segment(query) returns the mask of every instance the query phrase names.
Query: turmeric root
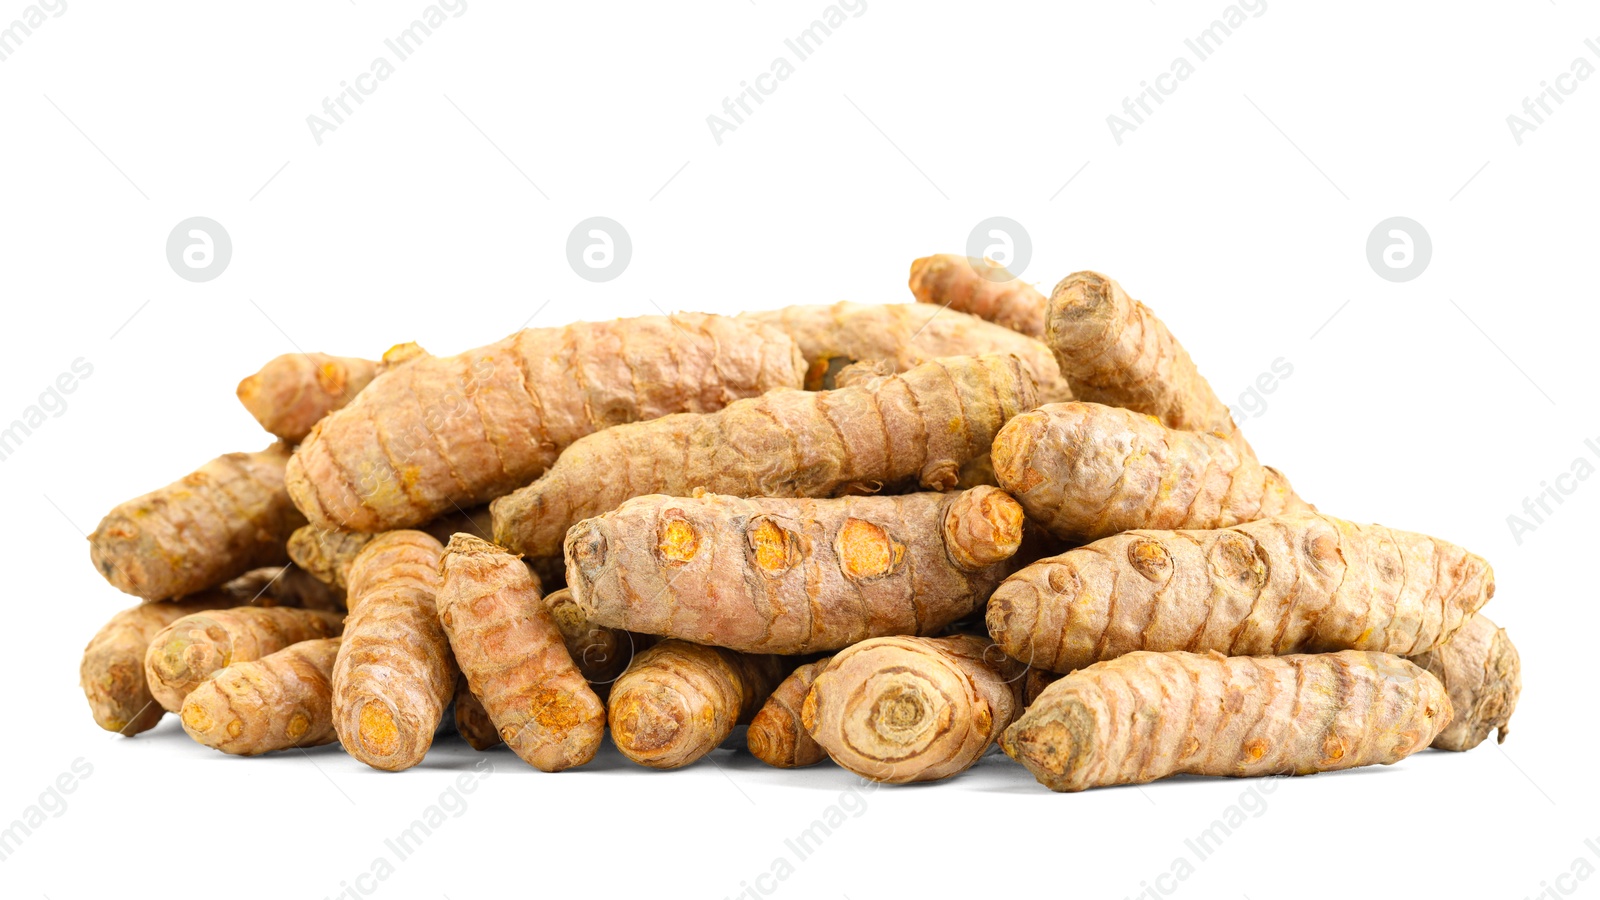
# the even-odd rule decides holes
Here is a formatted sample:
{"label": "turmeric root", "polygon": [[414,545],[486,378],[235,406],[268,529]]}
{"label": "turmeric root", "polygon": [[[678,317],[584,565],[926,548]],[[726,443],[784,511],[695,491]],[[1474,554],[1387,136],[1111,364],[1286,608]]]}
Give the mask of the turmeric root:
{"label": "turmeric root", "polygon": [[104,518],[89,539],[93,565],[118,589],[150,601],[175,598],[216,585],[254,568],[288,562],[284,546],[288,536],[305,521],[290,502],[284,482],[288,450],[277,444],[259,453],[231,453],[211,461],[177,482],[119,505]]}
{"label": "turmeric root", "polygon": [[911,265],[909,286],[917,301],[972,315],[1036,339],[1044,338],[1047,298],[1031,286],[1019,280],[1003,267],[987,259],[972,258],[951,254],[940,254],[915,260]]}
{"label": "turmeric root", "polygon": [[616,510],[573,526],[566,538],[566,557],[571,595],[596,624],[685,639],[748,652],[804,653],[837,649],[876,635],[934,633],[979,606],[1004,576],[1021,540],[1023,514],[1017,503],[998,489],[982,487],[952,495],[929,493],[882,497],[850,497],[827,500],[746,499],[710,494],[690,499],[652,495],[628,501]]}
{"label": "turmeric root", "polygon": [[721,744],[739,723],[747,722],[781,680],[785,671],[779,657],[747,654],[670,639],[639,653],[613,687],[608,712],[614,743],[632,761],[651,768],[674,769],[694,763]]}
{"label": "turmeric root", "polygon": [[1188,353],[1165,326],[1146,306],[1128,296],[1117,282],[1097,273],[1085,271],[1072,274],[1057,285],[1048,304],[1045,341],[1053,350],[1076,399],[1125,408],[1155,416],[1172,429],[1215,434],[1235,444],[1245,455],[1254,455],[1225,406],[1199,372]]}
{"label": "turmeric root", "polygon": [[343,615],[335,612],[278,607],[240,607],[193,613],[173,621],[153,637],[144,658],[144,670],[152,696],[169,712],[179,712],[187,695],[222,668],[232,664],[259,659],[295,643],[340,635]]}
{"label": "turmeric root", "polygon": [[811,736],[802,722],[801,708],[816,678],[831,662],[832,657],[825,657],[816,661],[799,666],[778,685],[752,719],[747,732],[747,746],[752,755],[771,766],[779,768],[796,768],[814,765],[826,757],[826,752]]}
{"label": "turmeric root", "polygon": [[283,749],[311,747],[333,742],[331,672],[340,641],[338,637],[303,641],[253,661],[240,662],[227,666],[187,695],[180,716],[185,731],[199,743],[229,754],[251,756]]}
{"label": "turmeric root", "polygon": [[436,596],[441,584],[439,569],[443,548],[434,538],[421,532],[402,530],[379,535],[359,553],[349,569],[349,615],[333,673],[335,728],[346,751],[371,767],[395,772],[418,764],[426,753],[454,691],[458,671],[436,612]]}
{"label": "turmeric root", "polygon": [[610,686],[626,668],[635,652],[644,648],[652,638],[594,624],[574,600],[569,589],[563,588],[545,595],[544,602],[560,631],[569,655],[593,690],[604,700]]}
{"label": "turmeric root", "polygon": [[954,488],[965,464],[986,454],[1001,426],[1011,417],[1034,406],[1035,394],[1027,370],[1013,356],[951,357],[924,363],[903,374],[824,392],[780,391],[733,403],[717,413],[679,415],[611,428],[575,442],[538,481],[492,503],[496,541],[531,557],[557,556],[570,526],[615,508],[627,499],[648,494],[688,495],[696,489],[744,497],[824,497],[873,492],[886,485],[913,481],[932,491]]}
{"label": "turmeric root", "polygon": [[1351,649],[1414,655],[1441,645],[1494,594],[1493,572],[1487,561],[1450,543],[1426,536],[1309,513],[1262,520],[1214,531],[1135,531],[1107,538],[1023,568],[996,590],[987,608],[988,631],[1008,654],[1035,666],[1066,672],[1137,650],[1216,650],[1231,655],[1271,655]]}
{"label": "turmeric root", "polygon": [[1470,750],[1486,739],[1491,731],[1498,730],[1498,742],[1504,742],[1521,689],[1519,654],[1504,631],[1479,612],[1473,616],[1442,645],[1414,657],[1410,660],[1440,679],[1450,697],[1455,717],[1432,743],[1432,747],[1453,751]]}
{"label": "turmeric root", "polygon": [[463,675],[498,729],[500,736],[520,758],[543,771],[556,772],[591,761],[605,734],[605,706],[593,692],[568,654],[560,630],[542,600],[538,581],[520,558],[493,544],[464,534],[452,537],[441,562],[442,584],[437,598],[438,614]]}
{"label": "turmeric root", "polygon": [[1239,451],[1235,445],[1212,435],[1168,429],[1153,417],[1112,407],[1077,402],[1044,406],[1011,419],[995,439],[992,454],[997,480],[1022,506],[1030,518],[1064,540],[1086,542],[1135,529],[1213,529],[1312,508],[1297,496],[1283,475]]}
{"label": "turmeric root", "polygon": [[[144,670],[144,659],[152,639],[165,627],[184,616],[218,607],[208,595],[202,594],[185,601],[144,603],[119,612],[95,634],[86,647],[80,668],[80,684],[86,695],[95,722],[103,729],[131,736],[154,727],[166,711],[150,693]],[[221,605],[232,606],[231,602],[224,601]]]}
{"label": "turmeric root", "polygon": [[871,305],[843,302],[828,306],[793,306],[777,310],[743,313],[739,318],[775,326],[796,340],[807,364],[806,387],[813,390],[832,387],[831,379],[843,365],[858,361],[891,360],[896,371],[904,372],[933,358],[1007,353],[1018,357],[1033,375],[1040,402],[1060,402],[1072,399],[1070,388],[1046,344],[970,315],[917,303]]}
{"label": "turmeric root", "polygon": [[[296,530],[288,539],[287,552],[295,564],[327,584],[346,587],[349,567],[356,555],[377,535],[308,524]],[[454,533],[465,533],[488,539],[492,534],[492,520],[487,506],[479,506],[463,511],[452,511],[418,528],[442,543],[447,542]]]}
{"label": "turmeric root", "polygon": [[884,637],[865,641],[841,651],[817,678],[801,709],[806,730],[837,764],[870,780],[898,784],[939,780],[964,772],[980,759],[1022,710],[1021,681],[1026,667],[1005,657],[988,641],[965,634],[943,638]]}
{"label": "turmeric root", "polygon": [[238,384],[237,395],[244,406],[265,430],[291,445],[299,443],[324,416],[348,404],[375,376],[378,364],[371,360],[332,356],[320,353],[293,353],[280,356],[268,362],[260,371],[245,378]]}
{"label": "turmeric root", "polygon": [[380,373],[349,405],[324,417],[295,452],[287,471],[288,491],[312,523],[368,533],[419,525],[451,510],[480,504],[525,485],[551,465],[560,451],[578,438],[608,426],[680,412],[705,412],[774,388],[800,386],[804,368],[793,342],[775,329],[714,315],[683,314],[521,331],[494,344],[453,357],[422,356]]}
{"label": "turmeric root", "polygon": [[471,691],[465,676],[459,676],[454,697],[454,721],[458,733],[474,750],[485,751],[502,743],[499,732],[480,701]]}
{"label": "turmeric root", "polygon": [[1215,654],[1137,652],[1072,673],[1050,685],[1001,739],[1004,752],[1023,763],[1042,784],[1054,791],[1077,791],[1098,786],[1144,783],[1177,774],[1252,777],[1279,774],[1308,774],[1375,764],[1391,764],[1428,745],[1451,718],[1451,702],[1439,680],[1406,660],[1380,653],[1347,651],[1273,658],[1227,657]]}

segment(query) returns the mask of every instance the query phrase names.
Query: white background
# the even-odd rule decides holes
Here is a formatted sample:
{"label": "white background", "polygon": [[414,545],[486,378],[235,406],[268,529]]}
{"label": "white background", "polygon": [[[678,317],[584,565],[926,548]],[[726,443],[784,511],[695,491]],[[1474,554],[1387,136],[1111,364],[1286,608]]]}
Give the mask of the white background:
{"label": "white background", "polygon": [[[1593,773],[1596,478],[1584,483],[1519,544],[1506,519],[1600,440],[1594,372],[1598,77],[1587,80],[1518,145],[1505,119],[1600,39],[1600,14],[1576,2],[1268,4],[1118,145],[1105,123],[1226,7],[1222,2],[899,4],[870,0],[718,145],[705,118],[774,60],[825,4],[754,2],[502,5],[470,0],[319,146],[305,122],[425,7],[403,3],[146,4],[71,1],[0,63],[4,353],[0,355],[0,423],[18,415],[80,356],[94,372],[0,467],[8,626],[0,666],[8,691],[0,826],[17,816],[80,757],[93,772],[0,867],[6,896],[99,897],[107,893],[335,897],[479,757],[451,738],[406,774],[375,773],[333,749],[240,761],[191,744],[171,716],[154,732],[124,740],[95,729],[76,683],[80,649],[98,625],[129,602],[95,574],[82,537],[113,504],[172,480],[219,453],[267,443],[232,395],[235,382],[272,356],[297,349],[368,355],[413,338],[440,355],[495,340],[519,327],[686,309],[722,312],[833,300],[902,301],[913,257],[963,249],[975,223],[999,214],[1024,224],[1034,251],[1023,277],[1044,287],[1084,267],[1112,274],[1173,327],[1221,395],[1234,400],[1281,356],[1294,370],[1242,424],[1259,452],[1326,512],[1446,536],[1492,559],[1500,586],[1489,612],[1519,644],[1527,683],[1510,742],[1457,755],[1428,751],[1392,767],[1267,783],[1266,806],[1200,863],[1185,845],[1254,785],[1212,778],[1054,796],[1001,755],[947,784],[864,792],[845,823],[785,881],[760,880],[783,897],[1136,896],[1182,857],[1194,865],[1175,896],[1534,896],[1549,888],[1600,896],[1600,881],[1563,877],[1580,857],[1600,867]],[[543,776],[501,749],[467,803],[372,895],[469,898],[487,891],[732,898],[791,852],[784,846],[857,783],[836,767],[782,773],[729,750],[680,773],[650,773],[608,753],[586,771]],[[234,241],[230,267],[207,284],[178,279],[163,252],[174,224],[197,214],[222,222]],[[634,242],[630,266],[606,284],[580,280],[565,260],[568,231],[596,214],[621,221]],[[1365,258],[1368,233],[1390,215],[1417,219],[1434,242],[1429,268],[1407,284],[1380,280]]]}

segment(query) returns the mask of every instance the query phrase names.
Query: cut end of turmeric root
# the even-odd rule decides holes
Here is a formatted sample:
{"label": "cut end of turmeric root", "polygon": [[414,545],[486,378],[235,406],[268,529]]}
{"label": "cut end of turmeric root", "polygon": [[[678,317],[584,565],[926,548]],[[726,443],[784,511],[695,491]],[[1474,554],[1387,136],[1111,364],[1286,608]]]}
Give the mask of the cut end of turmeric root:
{"label": "cut end of turmeric root", "polygon": [[643,766],[659,769],[677,769],[699,760],[723,742],[739,722],[747,722],[782,679],[785,669],[778,657],[749,654],[668,639],[638,654],[612,689],[607,707],[613,740],[624,756]]}

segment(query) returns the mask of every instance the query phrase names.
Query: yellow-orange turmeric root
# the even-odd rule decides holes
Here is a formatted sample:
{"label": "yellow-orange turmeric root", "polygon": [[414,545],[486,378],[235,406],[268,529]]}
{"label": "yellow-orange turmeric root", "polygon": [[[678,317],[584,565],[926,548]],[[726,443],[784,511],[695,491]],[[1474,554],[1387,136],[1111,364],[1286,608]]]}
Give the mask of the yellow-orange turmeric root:
{"label": "yellow-orange turmeric root", "polygon": [[1200,373],[1188,353],[1167,328],[1147,307],[1127,295],[1117,282],[1101,274],[1085,271],[1070,275],[1056,286],[1048,304],[1045,341],[1052,348],[1076,399],[1129,409],[1158,417],[1166,426],[1179,430],[1212,433],[1235,444],[1245,455],[1254,455],[1225,406]]}
{"label": "yellow-orange turmeric root", "polygon": [[1152,416],[1097,404],[1077,402],[1044,406],[1011,419],[995,439],[992,456],[997,482],[1020,503],[1030,518],[1064,540],[1086,542],[1136,529],[1214,529],[1278,515],[1309,510],[1280,471],[1264,466],[1229,442],[1212,435],[1168,429]]}
{"label": "yellow-orange turmeric root", "polygon": [[784,676],[785,667],[779,657],[750,654],[667,639],[636,655],[611,692],[608,713],[614,743],[627,758],[643,766],[660,769],[680,768],[698,760],[721,744],[739,723],[748,721]]}
{"label": "yellow-orange turmeric root", "polygon": [[827,500],[745,499],[709,494],[690,499],[652,495],[627,501],[619,509],[573,526],[566,539],[567,580],[574,599],[596,624],[680,638],[748,652],[804,653],[837,649],[875,635],[935,633],[980,605],[1009,570],[1006,564],[1021,543],[1023,514],[1016,502],[996,488],[980,487],[957,494],[924,493],[884,497],[850,497]]}
{"label": "yellow-orange turmeric root", "polygon": [[439,569],[444,548],[431,535],[401,529],[378,536],[358,554],[349,571],[349,615],[334,670],[334,726],[346,751],[371,767],[392,771],[407,769],[423,760],[454,691],[458,671],[436,611],[436,596],[441,584]]}
{"label": "yellow-orange turmeric root", "polygon": [[1138,650],[1215,650],[1231,655],[1272,655],[1352,649],[1415,655],[1442,644],[1493,595],[1493,571],[1484,559],[1437,538],[1373,525],[1358,525],[1320,514],[1298,514],[1209,531],[1135,531],[1107,538],[1022,568],[995,591],[986,611],[989,631],[1007,654],[1035,666],[1066,672]]}
{"label": "yellow-orange turmeric root", "polygon": [[544,601],[561,633],[569,655],[591,687],[603,700],[607,697],[610,687],[626,668],[634,654],[653,643],[653,637],[596,625],[573,599],[569,589],[562,588],[545,595]]}
{"label": "yellow-orange turmeric root", "polygon": [[1047,298],[1032,286],[1019,280],[1002,266],[987,259],[948,254],[938,254],[916,260],[911,264],[909,286],[917,301],[972,315],[1036,339],[1044,338]]}
{"label": "yellow-orange turmeric root", "polygon": [[[349,567],[357,554],[377,535],[307,524],[296,530],[288,539],[287,552],[295,564],[327,584],[346,587]],[[463,511],[452,511],[418,528],[444,544],[456,533],[465,533],[486,539],[492,536],[492,522],[488,506],[479,506]]]}
{"label": "yellow-orange turmeric root", "polygon": [[153,637],[144,658],[144,670],[152,696],[169,712],[179,712],[187,695],[222,668],[240,662],[256,660],[299,642],[340,635],[342,624],[342,613],[281,607],[240,607],[193,613],[173,621]]}
{"label": "yellow-orange turmeric root", "polygon": [[340,639],[328,638],[300,642],[259,659],[231,664],[192,691],[184,701],[180,716],[185,731],[197,742],[229,754],[251,756],[284,749],[317,746],[333,742],[331,673]]}
{"label": "yellow-orange turmeric root", "polygon": [[249,570],[288,562],[284,542],[305,521],[289,500],[284,481],[288,450],[278,444],[258,453],[231,453],[213,460],[177,482],[117,506],[101,522],[90,538],[91,558],[97,570],[118,589],[150,601],[176,598],[222,583]]}
{"label": "yellow-orange turmeric root", "polygon": [[612,510],[628,499],[649,494],[688,495],[697,489],[743,497],[832,497],[912,483],[933,491],[954,488],[964,465],[986,454],[1002,424],[1035,404],[1035,394],[1028,371],[1013,356],[949,357],[924,363],[901,375],[868,379],[868,383],[829,391],[775,391],[704,415],[685,414],[610,428],[575,442],[540,479],[492,504],[496,540],[510,549],[535,557],[559,556],[567,530],[577,522]]}
{"label": "yellow-orange turmeric root", "polygon": [[806,387],[813,390],[833,387],[833,378],[841,368],[853,362],[891,360],[895,371],[905,371],[930,360],[941,357],[1010,354],[1019,358],[1034,377],[1040,402],[1060,402],[1072,399],[1071,391],[1048,346],[1039,341],[968,314],[916,303],[866,304],[843,302],[831,305],[793,306],[777,310],[743,313],[740,318],[775,326],[791,336],[799,346],[807,364]]}
{"label": "yellow-orange turmeric root", "polygon": [[471,691],[464,674],[458,680],[455,691],[453,713],[457,733],[475,750],[484,751],[499,745],[502,741],[498,730],[479,699]]}
{"label": "yellow-orange turmeric root", "polygon": [[750,722],[747,733],[747,746],[752,755],[771,766],[781,768],[797,768],[813,765],[826,758],[827,754],[806,729],[801,718],[801,708],[817,676],[827,667],[833,657],[825,657],[816,661],[799,666],[784,679],[767,699]]}
{"label": "yellow-orange turmeric root", "polygon": [[1504,742],[1521,689],[1520,657],[1505,631],[1479,612],[1473,616],[1442,645],[1412,658],[1412,662],[1425,669],[1442,682],[1451,699],[1456,716],[1433,742],[1432,747],[1453,751],[1468,751],[1485,740],[1491,731],[1498,730],[1498,742]]}
{"label": "yellow-orange turmeric root", "polygon": [[841,651],[817,678],[801,707],[806,730],[837,764],[870,780],[897,784],[931,781],[950,777],[968,769],[989,750],[1022,709],[1021,682],[1026,667],[1000,653],[990,642],[967,634],[943,638],[883,637],[861,642]]}
{"label": "yellow-orange turmeric root", "polygon": [[316,423],[329,413],[346,405],[370,382],[377,372],[378,364],[371,360],[332,356],[321,353],[293,353],[279,356],[239,383],[236,396],[265,430],[291,445],[302,441]]}
{"label": "yellow-orange turmeric root", "polygon": [[605,734],[605,708],[570,657],[560,630],[542,599],[538,580],[520,558],[496,545],[461,533],[452,537],[440,564],[443,578],[437,601],[439,619],[450,641],[458,666],[508,746],[523,760],[545,772],[556,772],[591,761]]}
{"label": "yellow-orange turmeric root", "polygon": [[1002,737],[1002,748],[1052,791],[1078,791],[1098,786],[1144,783],[1177,774],[1253,777],[1280,774],[1305,774],[1395,762],[1427,746],[1451,719],[1451,702],[1439,680],[1404,659],[1380,653],[1345,651],[1273,658],[1224,657],[1219,654],[1137,652],[1072,673],[1051,684]]}
{"label": "yellow-orange turmeric root", "polygon": [[368,533],[420,525],[454,509],[478,505],[527,484],[552,464],[560,451],[578,438],[608,426],[680,412],[705,412],[774,388],[800,386],[804,368],[793,342],[775,329],[715,315],[678,314],[521,331],[494,344],[452,357],[421,356],[380,373],[349,405],[323,418],[296,451],[287,468],[288,491],[312,524]]}

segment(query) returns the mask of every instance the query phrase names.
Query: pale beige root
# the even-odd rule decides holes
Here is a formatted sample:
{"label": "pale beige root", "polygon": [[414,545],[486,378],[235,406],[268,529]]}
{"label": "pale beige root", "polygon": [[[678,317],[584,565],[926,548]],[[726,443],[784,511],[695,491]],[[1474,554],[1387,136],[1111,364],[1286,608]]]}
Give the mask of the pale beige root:
{"label": "pale beige root", "polygon": [[106,730],[130,736],[154,727],[167,710],[150,694],[144,668],[145,656],[154,637],[174,621],[196,612],[237,605],[233,599],[218,592],[203,592],[183,601],[144,603],[118,612],[94,636],[86,646],[80,668],[80,681],[96,724]]}
{"label": "pale beige root", "polygon": [[569,655],[596,693],[604,699],[610,687],[626,668],[635,653],[651,643],[654,638],[594,624],[573,598],[569,589],[562,588],[545,595],[544,601],[561,633]]}
{"label": "pale beige root", "polygon": [[1022,568],[995,591],[986,610],[989,632],[1008,654],[1035,666],[1065,672],[1135,651],[1214,650],[1231,655],[1273,655],[1353,649],[1415,655],[1444,643],[1494,594],[1494,572],[1485,560],[1457,546],[1428,536],[1309,513],[1262,520],[1213,531],[1134,531],[1104,539]]}
{"label": "pale beige root", "polygon": [[1096,403],[1049,404],[1011,419],[995,439],[992,455],[997,483],[1019,501],[1031,519],[1062,539],[1085,542],[1136,529],[1214,529],[1283,514],[1311,510],[1279,471],[1263,465],[1231,443],[1213,435],[1169,429],[1152,416]]}
{"label": "pale beige root", "polygon": [[814,390],[833,386],[830,382],[841,367],[857,361],[890,360],[896,371],[905,371],[930,360],[943,357],[1009,354],[1017,356],[1034,376],[1040,402],[1060,402],[1072,399],[1071,392],[1049,348],[1041,342],[975,316],[918,303],[868,304],[842,302],[831,305],[793,306],[777,310],[742,313],[740,318],[776,326],[794,338],[809,366],[805,386]]}
{"label": "pale beige root", "polygon": [[[296,530],[290,537],[287,544],[288,555],[295,564],[323,582],[343,588],[347,586],[348,569],[355,556],[377,535],[308,524]],[[417,529],[445,544],[455,533],[465,533],[485,539],[492,537],[493,529],[489,506],[483,505],[464,510],[453,510]]]}
{"label": "pale beige root", "polygon": [[144,671],[151,694],[166,711],[179,712],[186,696],[220,669],[236,663],[260,659],[298,642],[340,635],[343,615],[336,612],[279,607],[239,607],[192,613],[171,622],[152,638],[144,657]]}
{"label": "pale beige root", "polygon": [[1245,455],[1254,455],[1233,420],[1228,407],[1217,396],[1185,350],[1160,319],[1139,301],[1130,298],[1117,282],[1100,274],[1086,271],[1070,275],[1056,286],[1048,304],[1045,342],[1052,348],[1076,399],[1126,408],[1158,417],[1166,426],[1179,430],[1212,433],[1235,444]]}
{"label": "pale beige root", "polygon": [[284,481],[288,450],[277,444],[262,452],[225,454],[172,484],[116,506],[89,537],[92,562],[116,588],[150,601],[175,598],[219,584],[252,569],[288,562],[284,546],[290,534],[305,521],[289,500]]}
{"label": "pale beige root", "polygon": [[802,722],[801,708],[816,678],[831,662],[832,656],[796,667],[774,690],[751,720],[747,733],[747,747],[753,756],[771,766],[781,768],[796,768],[814,765],[827,757],[825,751],[811,736]]}
{"label": "pale beige root", "polygon": [[861,642],[841,651],[816,679],[802,706],[802,718],[807,731],[835,763],[867,779],[897,784],[940,780],[963,772],[979,760],[1022,710],[1021,683],[1026,667],[1004,656],[991,642],[968,634],[942,638],[884,637]]}
{"label": "pale beige root", "polygon": [[804,367],[793,341],[776,329],[712,314],[676,314],[521,331],[496,343],[452,357],[422,356],[383,372],[347,406],[323,419],[295,452],[286,475],[289,493],[314,525],[371,533],[423,524],[453,509],[481,504],[526,484],[549,467],[568,444],[602,428],[679,412],[705,412],[779,387],[800,387]]}
{"label": "pale beige root", "polygon": [[680,638],[748,652],[805,653],[837,649],[870,637],[892,634],[932,634],[977,608],[1006,574],[1021,539],[1023,514],[1016,502],[997,489],[982,487],[957,494],[924,493],[883,497],[850,497],[824,500],[746,499],[710,494],[688,499],[654,495],[629,500],[616,510],[573,526],[566,539],[567,581],[573,597],[593,622],[613,628]]}
{"label": "pale beige root", "polygon": [[1395,762],[1427,746],[1452,718],[1450,697],[1436,678],[1406,660],[1383,653],[1346,651],[1270,658],[1226,657],[1216,654],[1138,652],[1067,675],[1049,686],[1002,738],[1002,748],[1052,791],[1078,791],[1099,786],[1143,783],[1178,774],[1248,777],[1313,773]]}
{"label": "pale beige root", "polygon": [[485,751],[503,743],[499,732],[481,702],[471,691],[464,674],[458,679],[454,697],[453,714],[457,732],[474,750]]}
{"label": "pale beige root", "polygon": [[909,283],[910,290],[919,302],[973,315],[1036,339],[1044,338],[1047,298],[1032,286],[1021,281],[1003,266],[986,259],[950,254],[939,254],[915,260],[911,265]]}
{"label": "pale beige root", "polygon": [[266,431],[291,444],[299,443],[324,416],[348,404],[375,376],[378,364],[371,360],[333,356],[321,353],[291,353],[277,357],[238,384],[238,399]]}
{"label": "pale beige root", "polygon": [[1011,356],[950,357],[925,363],[901,375],[869,378],[854,386],[827,391],[777,391],[706,414],[685,414],[611,428],[575,442],[538,481],[492,503],[496,541],[534,558],[559,556],[567,530],[578,521],[605,513],[630,498],[649,494],[688,495],[697,489],[743,497],[827,497],[874,492],[888,485],[915,484],[932,491],[954,488],[964,465],[986,454],[1002,424],[1035,404],[1035,392],[1025,366]]}
{"label": "pale beige root", "polygon": [[607,706],[613,741],[626,757],[643,766],[660,769],[681,768],[698,760],[721,744],[739,723],[748,721],[783,678],[787,667],[779,657],[750,654],[669,639],[637,654],[614,686]]}
{"label": "pale beige root", "polygon": [[1480,613],[1473,616],[1441,646],[1413,657],[1412,661],[1441,680],[1451,699],[1456,716],[1433,742],[1432,747],[1453,751],[1470,750],[1486,739],[1491,731],[1498,731],[1498,742],[1504,742],[1521,689],[1520,657],[1504,630]]}
{"label": "pale beige root", "polygon": [[605,734],[605,705],[592,691],[569,654],[561,631],[543,600],[538,580],[519,557],[492,543],[464,534],[452,536],[441,563],[442,582],[437,601],[439,619],[452,646],[458,666],[507,745],[524,761],[545,772],[555,772],[588,763],[596,754]]}
{"label": "pale beige root", "polygon": [[333,727],[331,674],[340,638],[325,638],[300,642],[256,660],[233,663],[191,691],[184,701],[180,716],[185,731],[198,743],[229,754],[251,756],[284,749],[318,746],[337,740]]}
{"label": "pale beige root", "polygon": [[366,765],[395,772],[418,764],[426,754],[453,694],[458,671],[436,611],[436,597],[441,584],[440,563],[444,548],[431,535],[401,529],[378,536],[359,553],[349,570],[349,615],[334,671],[334,726],[346,751]]}

